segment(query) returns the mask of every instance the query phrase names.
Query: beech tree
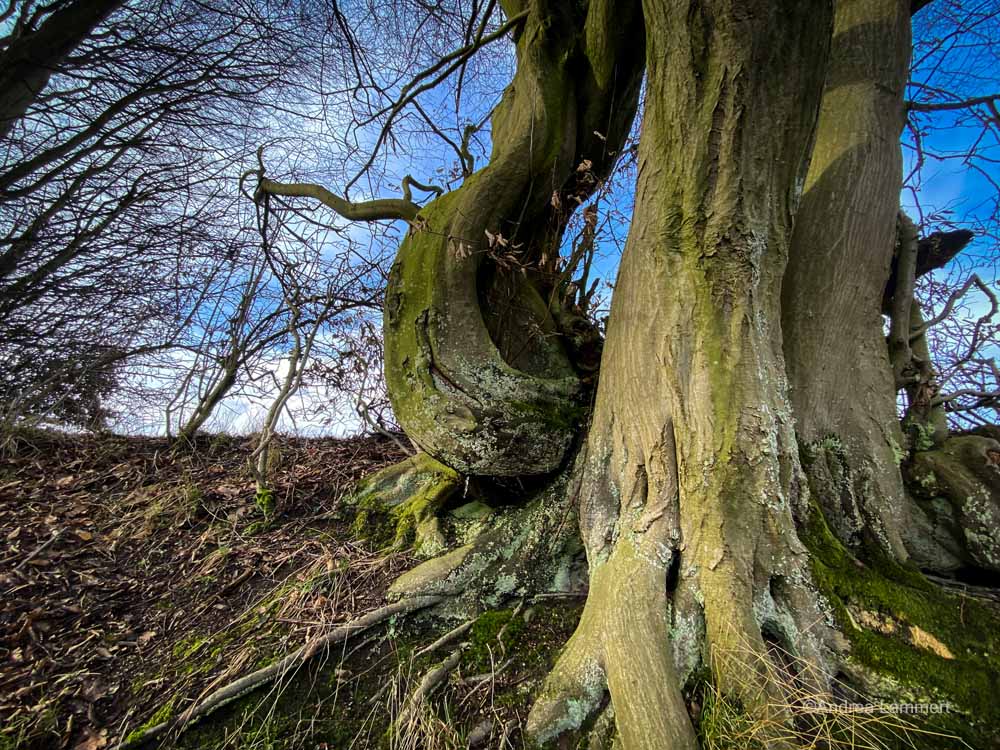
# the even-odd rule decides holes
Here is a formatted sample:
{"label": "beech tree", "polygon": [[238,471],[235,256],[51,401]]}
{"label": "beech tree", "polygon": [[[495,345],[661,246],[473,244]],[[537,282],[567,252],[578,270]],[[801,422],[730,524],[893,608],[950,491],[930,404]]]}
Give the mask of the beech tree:
{"label": "beech tree", "polygon": [[[998,622],[983,609],[960,621],[954,600],[918,572],[986,576],[1000,572],[1000,448],[995,430],[954,436],[926,410],[901,425],[896,392],[912,388],[911,408],[930,363],[913,284],[941,243],[920,242],[915,225],[899,209],[911,14],[926,4],[898,0],[811,2],[700,0],[684,3],[503,1],[506,21],[415,78],[390,108],[378,143],[421,86],[505,32],[516,42],[517,70],[492,115],[492,150],[488,163],[424,206],[398,198],[353,203],[323,187],[262,179],[256,196],[312,196],[349,220],[405,219],[410,224],[389,278],[384,311],[385,375],[396,418],[420,452],[361,484],[359,504],[393,509],[399,543],[412,542],[429,560],[394,583],[395,596],[447,595],[469,605],[560,588],[579,532],[586,554],[589,591],[582,619],[532,709],[526,729],[541,744],[590,733],[596,714],[613,715],[617,748],[696,748],[688,689],[699,674],[748,714],[774,720],[762,746],[786,746],[785,728],[810,723],[787,696],[796,682],[828,695],[845,682],[869,696],[903,696],[914,687],[952,703],[963,717],[957,730],[978,739],[997,711],[967,689],[996,683],[995,662],[963,651]],[[552,270],[570,215],[605,181],[623,150],[645,81],[634,212],[615,287],[599,371],[593,366],[600,336],[574,303],[578,279]],[[477,539],[461,547],[443,535],[436,518],[466,476],[504,488],[506,507]],[[511,503],[510,478],[533,478]],[[800,666],[773,669],[780,653]]]}

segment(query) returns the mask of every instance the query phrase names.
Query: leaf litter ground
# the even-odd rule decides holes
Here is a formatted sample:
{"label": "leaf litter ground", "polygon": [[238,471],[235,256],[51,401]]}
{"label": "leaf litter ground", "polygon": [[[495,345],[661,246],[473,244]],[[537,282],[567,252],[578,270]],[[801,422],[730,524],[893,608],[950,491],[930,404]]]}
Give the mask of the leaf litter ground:
{"label": "leaf litter ground", "polygon": [[[384,555],[350,535],[351,514],[341,502],[359,478],[403,457],[393,441],[377,437],[278,440],[274,486],[279,507],[267,524],[253,505],[254,485],[246,468],[253,440],[223,436],[200,438],[190,450],[172,451],[166,440],[36,432],[9,439],[0,465],[0,748],[110,748],[127,727],[135,727],[172,698],[189,701],[307,639],[332,623],[342,622],[381,604],[387,584],[415,561],[403,554]],[[312,588],[307,583],[321,573],[327,585]]]}

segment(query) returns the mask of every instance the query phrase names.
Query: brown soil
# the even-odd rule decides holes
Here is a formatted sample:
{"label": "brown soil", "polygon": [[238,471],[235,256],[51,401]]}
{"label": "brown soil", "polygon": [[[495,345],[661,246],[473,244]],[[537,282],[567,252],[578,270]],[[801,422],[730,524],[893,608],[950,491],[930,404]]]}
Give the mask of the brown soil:
{"label": "brown soil", "polygon": [[[267,524],[254,505],[254,486],[246,467],[253,441],[223,436],[201,438],[189,450],[172,452],[165,439],[83,436],[38,432],[8,440],[0,465],[0,748],[99,748],[112,745],[125,729],[143,722],[174,695],[181,705],[283,651],[298,647],[322,627],[378,606],[389,582],[414,561],[403,554],[383,555],[349,533],[352,514],[341,502],[358,478],[403,457],[394,442],[378,437],[344,439],[279,439],[274,457],[276,512]],[[324,574],[324,586],[307,585],[318,574]]]}

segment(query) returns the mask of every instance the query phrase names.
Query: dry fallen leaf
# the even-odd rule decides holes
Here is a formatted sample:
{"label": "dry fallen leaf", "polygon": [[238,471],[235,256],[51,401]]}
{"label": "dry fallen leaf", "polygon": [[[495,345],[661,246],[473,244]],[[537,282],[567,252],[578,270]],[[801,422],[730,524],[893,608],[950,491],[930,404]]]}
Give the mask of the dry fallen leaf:
{"label": "dry fallen leaf", "polygon": [[91,703],[95,702],[104,696],[108,692],[106,683],[99,677],[84,679],[82,689],[79,695]]}
{"label": "dry fallen leaf", "polygon": [[107,734],[106,730],[102,730],[97,734],[92,734],[90,729],[87,734],[74,748],[74,750],[99,750],[107,745]]}
{"label": "dry fallen leaf", "polygon": [[83,530],[76,530],[75,533],[77,537],[83,541],[90,541],[93,537],[93,533]]}

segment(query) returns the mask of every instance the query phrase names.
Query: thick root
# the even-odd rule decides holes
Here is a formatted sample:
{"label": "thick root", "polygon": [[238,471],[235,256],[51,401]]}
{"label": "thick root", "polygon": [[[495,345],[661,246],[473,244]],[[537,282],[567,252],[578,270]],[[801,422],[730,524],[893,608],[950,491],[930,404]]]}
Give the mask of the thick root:
{"label": "thick root", "polygon": [[465,606],[472,604],[495,608],[503,600],[546,592],[584,591],[585,572],[575,513],[566,491],[566,476],[562,473],[524,504],[494,514],[489,527],[468,544],[431,559],[402,575],[390,588],[390,595],[398,597],[433,594],[461,597]]}
{"label": "thick root", "polygon": [[589,598],[580,623],[529,716],[527,731],[542,744],[569,731],[577,731],[599,710],[606,688],[610,691],[621,746],[630,750],[697,750],[698,744],[680,689],[670,649],[664,584],[666,570],[661,561],[644,558],[630,542],[619,541],[610,559],[593,570]]}
{"label": "thick root", "polygon": [[855,691],[852,702],[925,703],[948,707],[940,716],[929,716],[929,730],[906,731],[906,736],[913,735],[928,747],[990,746],[1000,719],[994,689],[1000,674],[1000,617],[995,606],[966,595],[952,595],[935,586],[914,569],[873,554],[862,563],[842,546],[817,508],[802,533],[811,554],[812,577],[832,611],[834,623],[846,639],[849,650],[838,666]]}
{"label": "thick root", "polygon": [[[438,519],[438,512],[460,487],[462,479],[458,473],[424,453],[417,454],[364,480],[351,501],[360,508],[355,521],[356,530],[361,534],[376,532],[375,537],[384,536],[396,549],[411,546],[419,555],[430,556],[437,554],[445,548],[445,540]],[[388,534],[379,535],[373,514],[387,513],[391,527]]]}

